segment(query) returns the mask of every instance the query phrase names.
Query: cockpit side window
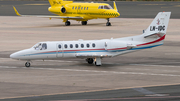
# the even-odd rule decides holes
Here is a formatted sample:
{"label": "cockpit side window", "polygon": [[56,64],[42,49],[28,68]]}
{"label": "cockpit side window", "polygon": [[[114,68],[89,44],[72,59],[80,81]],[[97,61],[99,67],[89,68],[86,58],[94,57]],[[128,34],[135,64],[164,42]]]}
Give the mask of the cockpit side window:
{"label": "cockpit side window", "polygon": [[109,5],[101,5],[97,8],[100,9],[111,9],[113,8]]}
{"label": "cockpit side window", "polygon": [[40,43],[34,46],[35,51],[36,50],[46,50],[47,48],[47,44],[45,43]]}
{"label": "cockpit side window", "polygon": [[103,9],[103,6],[101,5],[97,8],[99,9]]}

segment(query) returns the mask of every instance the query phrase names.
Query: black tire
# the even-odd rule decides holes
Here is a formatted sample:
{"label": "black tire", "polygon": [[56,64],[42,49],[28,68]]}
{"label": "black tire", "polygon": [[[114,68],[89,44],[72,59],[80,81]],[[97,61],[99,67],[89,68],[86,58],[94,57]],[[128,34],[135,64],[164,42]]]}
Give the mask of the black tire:
{"label": "black tire", "polygon": [[106,26],[111,26],[111,24],[112,23],[108,22],[107,21]]}
{"label": "black tire", "polygon": [[87,60],[86,60],[89,64],[93,64],[94,60],[93,58],[87,58]]}
{"label": "black tire", "polygon": [[26,62],[25,65],[26,67],[30,67],[31,66],[30,62]]}
{"label": "black tire", "polygon": [[87,21],[82,21],[82,25],[87,25]]}
{"label": "black tire", "polygon": [[65,26],[70,26],[70,21],[66,21],[65,24]]}

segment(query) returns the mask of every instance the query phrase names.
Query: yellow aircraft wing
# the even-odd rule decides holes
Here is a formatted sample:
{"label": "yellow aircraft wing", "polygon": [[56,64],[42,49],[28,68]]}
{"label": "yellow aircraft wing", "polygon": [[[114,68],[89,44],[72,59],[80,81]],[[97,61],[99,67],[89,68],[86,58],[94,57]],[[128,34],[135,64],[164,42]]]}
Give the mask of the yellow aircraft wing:
{"label": "yellow aircraft wing", "polygon": [[29,17],[37,17],[48,18],[52,19],[50,18],[58,18],[56,19],[60,18],[58,19],[62,18],[73,19],[83,19],[83,17],[77,16],[60,16],[46,15],[21,15],[13,5],[14,10],[16,14],[16,15],[20,16]]}

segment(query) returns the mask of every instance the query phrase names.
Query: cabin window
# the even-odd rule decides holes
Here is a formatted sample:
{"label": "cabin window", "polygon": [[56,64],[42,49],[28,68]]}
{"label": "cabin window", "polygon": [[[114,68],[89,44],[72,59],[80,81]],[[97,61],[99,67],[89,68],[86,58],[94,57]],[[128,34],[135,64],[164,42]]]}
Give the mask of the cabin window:
{"label": "cabin window", "polygon": [[73,46],[74,45],[70,44],[70,48],[73,48]]}
{"label": "cabin window", "polygon": [[75,44],[75,47],[78,48],[78,44]]}
{"label": "cabin window", "polygon": [[68,47],[66,43],[64,46],[66,49]]}
{"label": "cabin window", "polygon": [[88,49],[90,47],[91,46],[87,43],[86,45]]}
{"label": "cabin window", "polygon": [[94,44],[93,42],[92,47],[95,47],[95,43]]}
{"label": "cabin window", "polygon": [[61,45],[58,45],[59,50],[61,47]]}
{"label": "cabin window", "polygon": [[81,44],[81,48],[84,48],[84,44]]}
{"label": "cabin window", "polygon": [[87,9],[88,11],[88,6]]}
{"label": "cabin window", "polygon": [[39,43],[33,47],[35,48],[33,49],[38,50],[46,50],[47,48],[47,44],[45,43]]}
{"label": "cabin window", "polygon": [[80,7],[77,8],[80,9]]}
{"label": "cabin window", "polygon": [[47,44],[45,43],[42,44],[42,49],[40,50],[46,50],[47,48]]}
{"label": "cabin window", "polygon": [[81,7],[81,10],[83,10],[83,7]]}
{"label": "cabin window", "polygon": [[87,7],[84,7],[84,11],[86,8]]}
{"label": "cabin window", "polygon": [[74,8],[77,9],[77,7]]}
{"label": "cabin window", "polygon": [[71,8],[74,9],[74,6]]}

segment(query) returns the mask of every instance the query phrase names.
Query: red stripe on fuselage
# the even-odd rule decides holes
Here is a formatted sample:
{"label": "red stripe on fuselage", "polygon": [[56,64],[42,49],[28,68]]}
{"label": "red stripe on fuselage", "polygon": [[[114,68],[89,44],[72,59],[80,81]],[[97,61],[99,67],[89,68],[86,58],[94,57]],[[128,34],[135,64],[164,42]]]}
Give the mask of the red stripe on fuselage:
{"label": "red stripe on fuselage", "polygon": [[155,43],[161,41],[165,39],[165,35],[157,40],[150,42],[142,44],[136,45],[139,46],[146,45]]}

